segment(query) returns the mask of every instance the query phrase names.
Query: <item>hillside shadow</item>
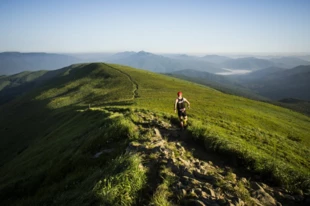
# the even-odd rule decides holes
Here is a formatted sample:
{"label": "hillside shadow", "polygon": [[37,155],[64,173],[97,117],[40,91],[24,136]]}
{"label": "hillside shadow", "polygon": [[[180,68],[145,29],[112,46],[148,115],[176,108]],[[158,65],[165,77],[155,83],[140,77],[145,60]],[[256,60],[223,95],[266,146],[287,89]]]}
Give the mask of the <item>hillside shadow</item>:
{"label": "hillside shadow", "polygon": [[[76,64],[56,70],[48,71],[42,75],[40,75],[40,71],[34,71],[30,73],[25,73],[25,75],[14,80],[14,75],[10,77],[11,83],[5,87],[0,91],[0,106],[4,104],[9,102],[15,98],[29,93],[29,92],[34,93],[53,88],[59,89],[63,87],[63,84],[71,80],[77,80],[86,76],[99,67],[100,65],[93,63],[91,63],[85,68],[82,67],[86,64]],[[73,91],[77,91],[83,85],[79,85],[79,87],[73,88]],[[26,80],[30,74],[33,79],[29,81]],[[17,86],[12,86],[11,84],[17,84]],[[65,94],[60,94],[54,97],[60,96]],[[108,78],[103,75],[102,76],[104,78]],[[72,92],[71,90],[67,93]]]}
{"label": "hillside shadow", "polygon": [[[62,78],[59,75],[69,70],[70,70],[71,66],[69,66],[58,70],[48,71],[42,75],[39,74],[40,71],[34,71],[30,73],[25,73],[25,76],[20,78],[16,80],[12,79],[15,75],[11,75],[14,76],[10,78],[11,83],[5,87],[0,91],[0,105],[2,105],[14,99],[15,97],[20,96],[27,93],[28,92],[41,86],[44,84],[49,83],[49,81],[54,79],[56,77]],[[27,81],[23,82],[22,78],[23,79],[27,79],[28,75],[34,75],[33,80]],[[16,86],[12,86],[11,84],[19,84]],[[39,75],[41,76],[36,77],[35,74]],[[19,74],[15,74],[17,75],[21,74],[20,72]]]}
{"label": "hillside shadow", "polygon": [[[100,110],[93,110],[78,103],[68,106],[52,109],[47,107],[50,100],[46,99],[44,100],[35,100],[30,103],[21,103],[14,106],[15,102],[10,105],[13,110],[9,110],[1,111],[0,121],[3,123],[0,128],[0,135],[4,144],[1,144],[1,159],[1,171],[0,202],[7,203],[23,200],[25,205],[33,205],[27,202],[27,198],[31,196],[39,199],[38,194],[48,192],[51,196],[41,197],[46,205],[52,204],[55,196],[62,196],[53,189],[67,187],[63,192],[67,194],[67,190],[72,191],[69,195],[84,196],[76,186],[85,188],[82,190],[88,191],[88,197],[82,197],[91,203],[96,204],[101,201],[95,194],[86,190],[94,187],[96,182],[100,181],[104,177],[97,171],[102,171],[109,163],[109,161],[123,154],[126,146],[127,134],[122,138],[118,136],[119,131],[114,131],[104,135],[111,130],[105,130],[110,125],[115,125],[108,117],[109,112],[104,112]],[[97,152],[110,147],[117,148],[108,153],[105,153],[98,158],[93,157]],[[107,142],[106,135],[116,140]],[[40,206],[44,202],[37,202]],[[12,165],[12,160],[17,165]]]}
{"label": "hillside shadow", "polygon": [[[77,110],[85,109],[85,106],[73,105],[68,106],[55,109],[51,109],[46,106],[51,101],[48,99],[44,100],[34,100],[30,102],[22,102],[16,101],[10,102],[0,109],[1,114],[0,117],[1,126],[0,129],[0,135],[2,138],[2,145],[0,146],[1,150],[0,154],[1,158],[0,164],[1,166],[15,157],[19,155],[31,145],[37,138],[45,136],[52,132],[48,129],[53,125],[57,126],[61,126],[60,120],[65,116],[72,117],[77,113]],[[15,147],[8,146],[13,144]]]}

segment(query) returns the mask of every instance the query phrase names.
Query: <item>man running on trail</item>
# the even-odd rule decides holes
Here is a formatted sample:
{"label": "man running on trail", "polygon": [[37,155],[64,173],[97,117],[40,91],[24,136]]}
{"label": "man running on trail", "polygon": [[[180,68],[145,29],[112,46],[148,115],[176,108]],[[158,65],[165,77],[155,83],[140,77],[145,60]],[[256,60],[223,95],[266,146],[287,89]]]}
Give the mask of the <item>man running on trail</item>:
{"label": "man running on trail", "polygon": [[182,97],[182,92],[179,92],[177,93],[178,97],[175,101],[174,108],[175,114],[177,109],[178,111],[178,116],[180,121],[181,129],[183,130],[186,125],[187,118],[185,106],[185,101],[188,105],[188,108],[190,108],[190,103],[186,98]]}

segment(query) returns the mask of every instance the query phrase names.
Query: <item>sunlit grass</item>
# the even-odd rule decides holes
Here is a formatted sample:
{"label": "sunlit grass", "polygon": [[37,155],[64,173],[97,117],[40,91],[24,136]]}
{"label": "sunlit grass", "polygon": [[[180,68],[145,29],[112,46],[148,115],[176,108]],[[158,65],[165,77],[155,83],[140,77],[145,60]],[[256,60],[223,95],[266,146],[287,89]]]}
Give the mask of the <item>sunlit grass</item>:
{"label": "sunlit grass", "polygon": [[[45,85],[0,107],[1,140],[0,200],[7,200],[7,206],[12,201],[17,204],[26,205],[82,205],[99,204],[103,202],[111,204],[126,205],[133,204],[140,195],[138,191],[147,184],[144,173],[140,166],[141,157],[130,154],[124,155],[128,142],[140,138],[137,123],[143,121],[140,117],[136,116],[136,112],[161,114],[157,117],[175,121],[176,115],[173,110],[173,106],[177,91],[182,91],[184,95],[191,103],[191,107],[188,111],[190,137],[202,142],[205,148],[224,155],[235,156],[242,162],[244,167],[263,175],[269,175],[279,184],[291,190],[298,188],[309,189],[310,153],[309,149],[310,143],[309,134],[310,118],[293,111],[269,104],[222,93],[216,90],[196,84],[158,74],[117,65],[93,64],[83,64],[70,67],[52,81],[48,81]],[[152,200],[154,204],[169,205],[169,184],[165,181],[155,192]],[[112,147],[111,153],[103,153],[99,158],[92,158],[96,153]],[[138,98],[134,98],[135,83],[138,83]],[[247,198],[247,194],[240,184],[240,194]],[[115,198],[120,194],[123,198]]]}
{"label": "sunlit grass", "polygon": [[169,169],[164,167],[160,172],[160,176],[163,178],[162,182],[156,189],[150,203],[151,205],[160,206],[171,206],[173,205],[171,201],[169,201],[169,197],[172,196],[172,193],[169,188],[171,184],[175,181],[174,178],[173,174]]}
{"label": "sunlit grass", "polygon": [[138,193],[142,188],[146,182],[146,178],[145,171],[141,165],[141,158],[135,154],[130,156],[121,156],[111,161],[109,165],[105,168],[104,173],[104,179],[98,181],[93,190],[101,200],[101,204],[108,205],[133,205],[137,199]]}

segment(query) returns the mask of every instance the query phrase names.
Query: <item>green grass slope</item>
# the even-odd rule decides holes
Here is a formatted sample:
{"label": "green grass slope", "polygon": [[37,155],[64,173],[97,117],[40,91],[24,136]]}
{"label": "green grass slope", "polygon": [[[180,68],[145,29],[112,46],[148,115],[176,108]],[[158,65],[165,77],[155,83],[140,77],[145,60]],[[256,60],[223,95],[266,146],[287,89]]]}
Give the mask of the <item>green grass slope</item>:
{"label": "green grass slope", "polygon": [[[33,91],[27,95],[22,96],[7,104],[3,105],[0,109],[1,113],[1,122],[3,126],[3,131],[1,149],[1,157],[0,162],[2,165],[2,159],[5,158],[9,159],[11,152],[6,151],[14,149],[20,150],[37,137],[41,137],[46,131],[46,127],[55,124],[56,129],[61,123],[57,121],[58,116],[52,113],[58,111],[59,115],[64,110],[73,110],[84,105],[94,104],[106,104],[112,101],[114,105],[119,101],[127,101],[132,99],[132,93],[133,87],[127,76],[115,70],[108,71],[101,69],[99,65],[91,64],[84,68],[84,65],[77,65],[66,69],[52,79],[47,81],[44,86]],[[8,146],[14,144],[18,146]]]}
{"label": "green grass slope", "polygon": [[[43,85],[5,104],[0,107],[0,152],[0,201],[5,205],[13,204],[30,205],[125,205],[138,204],[142,199],[146,178],[145,171],[139,166],[142,160],[139,155],[124,153],[129,141],[141,137],[133,120],[136,111],[151,112],[172,120],[176,119],[173,109],[176,92],[181,90],[186,98],[191,102],[191,108],[188,112],[190,138],[201,141],[207,149],[226,155],[235,156],[247,168],[259,174],[269,176],[280,185],[293,190],[297,188],[307,191],[309,184],[310,154],[309,149],[310,143],[309,134],[310,118],[290,110],[269,104],[222,93],[218,91],[201,85],[162,75],[113,64],[94,63],[74,65],[63,70],[53,77],[45,81]],[[100,151],[105,153],[98,158],[93,157]]]}
{"label": "green grass slope", "polygon": [[[282,184],[290,185],[295,177],[302,179],[309,174],[310,160],[309,118],[296,112],[283,108],[269,104],[222,93],[216,90],[181,80],[149,73],[144,74],[137,70],[115,65],[112,66],[116,68],[128,72],[139,85],[138,93],[140,97],[136,99],[135,104],[137,108],[148,108],[155,111],[172,114],[175,91],[182,91],[187,99],[191,102],[192,109],[188,112],[193,125],[190,129],[196,137],[201,139],[205,142],[206,147],[221,152],[236,155],[247,162],[246,164],[252,169],[261,173],[271,173]],[[297,176],[291,177],[295,171]],[[147,81],[144,80],[146,75],[148,76]],[[301,184],[302,180],[294,184]]]}
{"label": "green grass slope", "polygon": [[0,105],[10,101],[11,100],[19,96],[21,96],[31,90],[35,88],[40,86],[48,80],[57,76],[64,73],[68,68],[65,68],[61,69],[52,71],[42,70],[33,72],[27,71],[26,71],[16,74],[9,76],[4,75],[0,77]]}

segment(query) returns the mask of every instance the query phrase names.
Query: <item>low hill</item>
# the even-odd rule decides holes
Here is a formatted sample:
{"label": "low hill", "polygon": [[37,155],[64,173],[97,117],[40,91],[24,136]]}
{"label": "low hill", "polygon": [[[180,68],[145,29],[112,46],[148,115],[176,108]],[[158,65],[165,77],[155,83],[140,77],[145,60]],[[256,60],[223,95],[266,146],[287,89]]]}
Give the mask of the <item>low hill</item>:
{"label": "low hill", "polygon": [[218,90],[225,93],[230,94],[236,95],[256,100],[267,101],[269,99],[262,96],[261,96],[241,85],[238,81],[233,78],[227,78],[226,76],[213,74],[211,73],[193,70],[182,70],[180,71],[174,72],[167,75],[186,80],[200,84],[205,85]]}
{"label": "low hill", "polygon": [[284,71],[284,69],[277,67],[269,67],[267,68],[255,71],[252,72],[247,74],[235,76],[232,76],[233,78],[238,79],[250,80],[259,79],[268,78],[268,76],[280,71]]}
{"label": "low hill", "polygon": [[[304,100],[310,100],[309,87],[310,89],[310,66],[299,66],[292,69],[284,70],[274,71],[276,70],[272,69],[270,73],[269,70],[258,71],[259,75],[255,74],[250,74],[248,79],[247,76],[242,77],[240,83],[246,87],[254,91],[263,96],[265,96],[271,99],[278,100],[286,98],[294,98]],[[250,78],[254,76],[256,78]]]}
{"label": "low hill", "polygon": [[302,65],[310,65],[310,62],[296,57],[284,57],[274,58],[264,59],[253,57],[247,57],[243,58],[231,59],[228,60],[219,62],[222,67],[230,69],[239,69],[256,70],[265,69],[271,67],[281,68],[288,69]]}
{"label": "low hill", "polygon": [[5,103],[17,97],[17,96],[21,96],[27,92],[43,84],[48,80],[62,73],[67,69],[65,68],[61,69],[52,71],[43,70],[35,72],[26,71],[13,75],[7,76],[5,75],[0,77],[0,105]]}
{"label": "low hill", "polygon": [[297,58],[304,60],[308,62],[310,62],[310,55],[300,55],[302,56],[297,56]]}
{"label": "low hill", "polygon": [[296,57],[281,57],[279,58],[274,58],[268,59],[271,61],[275,63],[278,67],[290,69],[301,65],[310,65],[310,62]]}
{"label": "low hill", "polygon": [[[0,106],[0,205],[170,205],[203,204],[207,205],[224,204],[258,204],[262,205],[289,204],[301,204],[307,200],[306,192],[309,188],[309,156],[309,117],[277,106],[223,93],[198,84],[150,72],[113,64],[94,63],[74,65],[63,69],[55,76],[45,80],[43,84]],[[191,109],[188,109],[189,123],[187,130],[178,131],[178,120],[172,108],[176,94],[180,89],[191,103]]]}
{"label": "low hill", "polygon": [[66,55],[59,54],[43,53],[30,53],[10,52],[4,52],[0,54],[0,75],[6,75],[18,73],[25,71],[49,70],[58,69],[62,67],[68,66],[74,63],[78,63],[80,60],[74,57]]}
{"label": "low hill", "polygon": [[253,70],[257,70],[267,68],[275,65],[274,64],[274,63],[268,60],[264,59],[260,59],[253,57],[247,57],[245,58],[231,59],[221,63],[222,67],[230,69],[240,69]]}

